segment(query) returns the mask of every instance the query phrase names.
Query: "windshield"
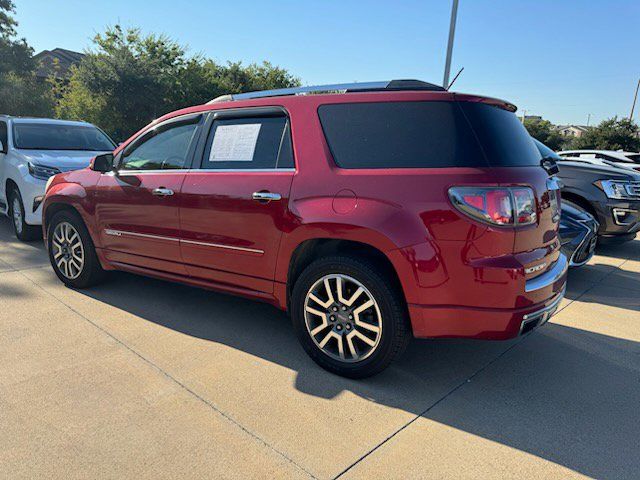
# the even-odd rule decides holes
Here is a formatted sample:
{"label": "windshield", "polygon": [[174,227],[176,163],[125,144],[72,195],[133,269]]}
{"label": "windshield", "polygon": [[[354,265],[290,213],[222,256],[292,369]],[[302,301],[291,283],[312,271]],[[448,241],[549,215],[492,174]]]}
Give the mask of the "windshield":
{"label": "windshield", "polygon": [[106,151],[112,151],[116,146],[104,133],[94,126],[69,125],[38,123],[15,123],[13,127],[13,139],[15,147],[19,149],[52,150]]}

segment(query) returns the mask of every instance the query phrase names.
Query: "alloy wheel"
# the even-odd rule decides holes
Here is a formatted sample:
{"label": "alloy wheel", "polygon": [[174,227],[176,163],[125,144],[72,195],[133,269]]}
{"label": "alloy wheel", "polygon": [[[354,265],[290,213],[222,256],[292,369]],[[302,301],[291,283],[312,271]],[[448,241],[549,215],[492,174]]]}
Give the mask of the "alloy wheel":
{"label": "alloy wheel", "polygon": [[12,211],[12,215],[15,228],[18,234],[22,233],[23,225],[23,219],[22,206],[20,200],[17,195],[13,198]]}
{"label": "alloy wheel", "polygon": [[60,222],[54,229],[52,240],[52,252],[54,261],[60,273],[70,280],[77,278],[82,272],[84,266],[85,256],[84,247],[80,235],[74,226],[68,222]]}
{"label": "alloy wheel", "polygon": [[331,274],[324,276],[315,282],[309,290],[305,298],[304,311],[306,328],[317,347],[325,354],[339,361],[351,363],[362,361],[371,355],[378,347],[382,334],[382,318],[378,303],[369,290],[358,280],[343,274]]}

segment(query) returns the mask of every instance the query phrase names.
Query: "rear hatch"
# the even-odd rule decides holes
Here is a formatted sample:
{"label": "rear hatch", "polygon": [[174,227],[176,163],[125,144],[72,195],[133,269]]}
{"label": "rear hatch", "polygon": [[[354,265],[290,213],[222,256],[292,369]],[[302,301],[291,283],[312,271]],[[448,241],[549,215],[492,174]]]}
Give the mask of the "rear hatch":
{"label": "rear hatch", "polygon": [[523,125],[511,111],[496,105],[480,102],[460,101],[460,105],[476,134],[490,167],[496,168],[499,172],[500,182],[505,184],[530,186],[535,193],[537,220],[535,224],[518,227],[515,231],[513,251],[524,265],[528,279],[541,274],[554,264],[558,257],[560,245],[558,235],[560,212],[558,184],[541,165],[542,156]]}

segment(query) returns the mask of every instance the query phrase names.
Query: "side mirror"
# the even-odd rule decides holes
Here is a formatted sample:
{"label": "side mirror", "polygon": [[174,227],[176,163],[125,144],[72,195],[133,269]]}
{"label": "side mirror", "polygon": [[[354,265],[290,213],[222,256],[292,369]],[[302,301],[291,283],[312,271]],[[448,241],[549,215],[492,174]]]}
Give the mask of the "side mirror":
{"label": "side mirror", "polygon": [[113,170],[113,165],[114,157],[112,153],[107,153],[105,154],[98,155],[91,160],[89,167],[92,170],[103,173],[109,172]]}

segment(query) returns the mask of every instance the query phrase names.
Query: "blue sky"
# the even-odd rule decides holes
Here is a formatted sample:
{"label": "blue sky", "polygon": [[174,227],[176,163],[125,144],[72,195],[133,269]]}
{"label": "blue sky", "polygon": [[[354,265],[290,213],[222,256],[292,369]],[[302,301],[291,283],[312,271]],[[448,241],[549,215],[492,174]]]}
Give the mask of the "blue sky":
{"label": "blue sky", "polygon": [[[108,25],[138,26],[145,32],[165,33],[188,48],[191,53],[201,53],[220,62],[240,60],[246,63],[268,60],[291,71],[306,84],[312,84],[404,78],[417,78],[438,83],[442,82],[451,0],[342,1],[240,0],[231,1],[123,0],[98,1],[76,0],[16,0],[19,31],[37,51],[59,47],[81,51],[92,47],[91,38]],[[556,123],[586,123],[590,113],[592,123],[614,115],[627,116],[640,72],[640,0],[461,0],[452,66],[452,77],[463,65],[465,69],[453,90],[485,94],[508,99],[530,114],[542,115]]]}

